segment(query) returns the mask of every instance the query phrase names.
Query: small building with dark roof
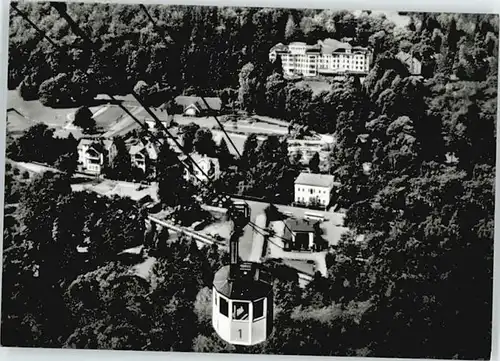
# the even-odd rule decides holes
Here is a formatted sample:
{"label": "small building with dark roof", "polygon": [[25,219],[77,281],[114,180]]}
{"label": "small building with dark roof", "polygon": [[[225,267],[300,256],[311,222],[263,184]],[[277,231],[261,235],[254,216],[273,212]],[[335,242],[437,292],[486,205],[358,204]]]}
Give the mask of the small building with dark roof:
{"label": "small building with dark roof", "polygon": [[314,249],[315,239],[315,235],[318,224],[318,222],[313,222],[308,220],[300,219],[287,219],[285,222],[285,229],[283,237],[285,242],[285,250],[296,251],[309,251]]}

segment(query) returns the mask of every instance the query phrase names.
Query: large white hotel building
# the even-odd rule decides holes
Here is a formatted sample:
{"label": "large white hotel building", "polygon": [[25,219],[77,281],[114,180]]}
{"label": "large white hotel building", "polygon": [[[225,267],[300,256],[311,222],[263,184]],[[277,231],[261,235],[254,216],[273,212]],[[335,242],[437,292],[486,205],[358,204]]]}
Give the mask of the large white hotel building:
{"label": "large white hotel building", "polygon": [[301,42],[292,42],[288,46],[280,43],[271,48],[269,55],[270,61],[275,61],[278,56],[281,57],[284,74],[290,76],[297,75],[307,77],[311,77],[319,75],[333,75],[346,73],[365,74],[369,72],[372,59],[372,53],[370,49],[351,45],[334,39],[319,40],[316,45],[311,45]]}

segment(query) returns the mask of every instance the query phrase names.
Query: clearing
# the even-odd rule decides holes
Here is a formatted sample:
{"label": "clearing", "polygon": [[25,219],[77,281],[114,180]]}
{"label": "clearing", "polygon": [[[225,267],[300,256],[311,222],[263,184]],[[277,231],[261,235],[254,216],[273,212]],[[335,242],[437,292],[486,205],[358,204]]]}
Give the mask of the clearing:
{"label": "clearing", "polygon": [[104,180],[100,181],[90,181],[86,183],[72,184],[72,191],[82,191],[89,190],[105,196],[111,197],[116,195],[122,197],[128,197],[136,201],[140,200],[147,196],[151,197],[154,201],[158,201],[157,190],[157,185],[145,186],[137,183],[109,180]]}

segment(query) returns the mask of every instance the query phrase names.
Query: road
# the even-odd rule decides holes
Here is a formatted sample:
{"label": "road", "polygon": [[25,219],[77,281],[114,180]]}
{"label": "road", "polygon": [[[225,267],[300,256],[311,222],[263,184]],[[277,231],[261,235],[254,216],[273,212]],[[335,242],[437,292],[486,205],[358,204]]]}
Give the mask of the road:
{"label": "road", "polygon": [[260,263],[263,254],[264,242],[265,241],[264,237],[265,233],[259,229],[264,229],[266,225],[266,215],[261,213],[257,215],[253,232],[253,236],[252,247],[250,255],[248,261]]}

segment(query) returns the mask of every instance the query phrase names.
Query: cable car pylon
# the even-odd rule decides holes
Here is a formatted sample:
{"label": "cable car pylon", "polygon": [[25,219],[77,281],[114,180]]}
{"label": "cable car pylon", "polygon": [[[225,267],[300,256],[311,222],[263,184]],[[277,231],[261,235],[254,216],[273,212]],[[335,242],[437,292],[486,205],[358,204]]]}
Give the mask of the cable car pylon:
{"label": "cable car pylon", "polygon": [[234,345],[251,346],[264,342],[270,335],[273,329],[273,315],[274,309],[273,300],[273,288],[270,276],[260,264],[255,262],[241,262],[239,258],[239,239],[243,233],[243,229],[249,219],[249,209],[245,207],[239,207],[235,206],[230,207],[228,214],[233,222],[233,230],[229,242],[230,264],[222,267],[215,273],[213,282],[212,311],[212,323],[214,329],[221,339]]}

